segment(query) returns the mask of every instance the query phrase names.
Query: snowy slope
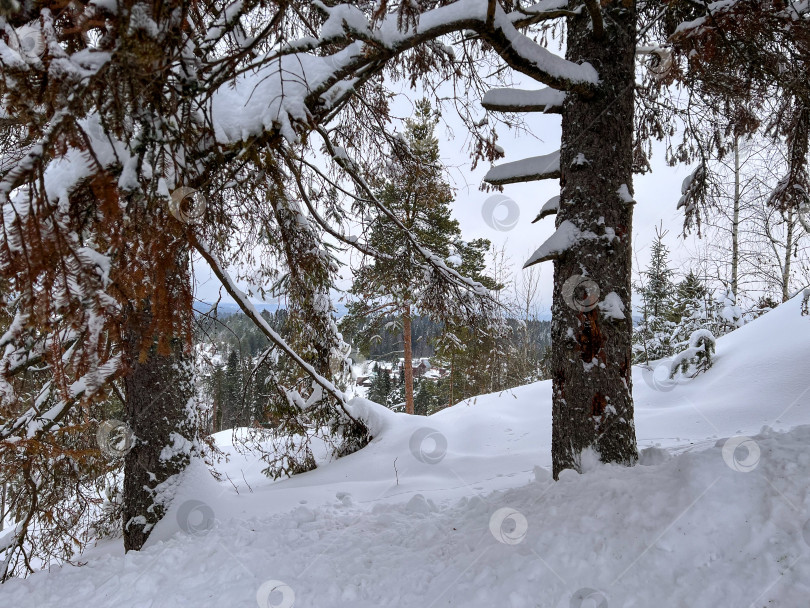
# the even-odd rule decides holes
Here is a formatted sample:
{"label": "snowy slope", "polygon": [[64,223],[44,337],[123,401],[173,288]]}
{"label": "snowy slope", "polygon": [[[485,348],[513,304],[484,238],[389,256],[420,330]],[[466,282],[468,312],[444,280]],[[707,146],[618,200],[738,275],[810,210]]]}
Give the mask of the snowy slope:
{"label": "snowy slope", "polygon": [[543,382],[500,394],[479,397],[427,418],[406,417],[357,400],[355,408],[371,412],[378,437],[360,452],[295,478],[273,484],[260,473],[264,465],[228,447],[230,432],[217,437],[232,459],[220,467],[230,480],[217,483],[201,465],[190,470],[181,495],[142,553],[123,556],[119,541],[107,542],[87,553],[87,566],[44,573],[0,586],[0,606],[117,607],[231,606],[292,608],[462,606],[466,607],[711,606],[807,606],[810,580],[810,425],[810,406],[810,377],[804,368],[810,357],[810,318],[800,316],[800,301],[795,299],[719,341],[715,366],[707,373],[677,386],[639,368],[633,370],[637,429],[641,448],[643,465],[630,469],[591,463],[584,475],[565,473],[557,484],[550,480],[550,383]]}

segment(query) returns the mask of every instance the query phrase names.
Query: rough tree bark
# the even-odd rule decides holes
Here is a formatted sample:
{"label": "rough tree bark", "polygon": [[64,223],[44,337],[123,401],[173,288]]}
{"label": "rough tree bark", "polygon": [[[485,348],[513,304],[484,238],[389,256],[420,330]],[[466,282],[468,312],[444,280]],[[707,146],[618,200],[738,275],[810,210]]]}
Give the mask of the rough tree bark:
{"label": "rough tree bark", "polygon": [[189,463],[189,453],[184,451],[166,459],[161,458],[164,448],[192,440],[192,430],[186,407],[192,396],[190,365],[181,348],[174,347],[169,357],[158,354],[154,346],[145,361],[133,360],[131,371],[125,379],[126,397],[126,421],[134,436],[133,446],[125,458],[124,497],[123,519],[124,525],[124,546],[126,551],[141,549],[155,524],[164,516],[176,477]]}
{"label": "rough tree bark", "polygon": [[123,523],[125,551],[142,549],[155,524],[163,517],[170,503],[180,474],[189,464],[193,450],[196,428],[192,407],[193,392],[193,374],[190,345],[190,322],[182,328],[171,329],[156,323],[155,307],[157,302],[167,303],[187,320],[191,320],[191,288],[186,255],[174,248],[164,250],[150,249],[155,267],[160,269],[147,285],[145,294],[131,298],[123,328],[126,347],[128,372],[124,379],[125,393],[125,421],[132,435],[132,443],[124,462]]}
{"label": "rough tree bark", "polygon": [[[556,220],[557,227],[569,220],[584,234],[555,260],[552,333],[553,407],[552,455],[555,480],[563,469],[581,470],[581,453],[591,447],[602,461],[631,464],[638,460],[633,415],[631,367],[631,301],[632,152],[635,70],[636,9],[634,0],[603,0],[604,34],[599,38],[587,13],[568,18],[567,59],[576,62],[589,62],[600,72],[600,92],[591,100],[569,94],[563,107],[561,161],[561,201]],[[624,308],[616,317],[608,314],[617,296]],[[572,10],[580,3],[570,2]]]}
{"label": "rough tree bark", "polygon": [[404,353],[404,366],[405,390],[405,399],[406,413],[411,415],[415,414],[414,403],[413,372],[412,359],[411,309],[410,304],[406,304],[403,313],[403,331]]}

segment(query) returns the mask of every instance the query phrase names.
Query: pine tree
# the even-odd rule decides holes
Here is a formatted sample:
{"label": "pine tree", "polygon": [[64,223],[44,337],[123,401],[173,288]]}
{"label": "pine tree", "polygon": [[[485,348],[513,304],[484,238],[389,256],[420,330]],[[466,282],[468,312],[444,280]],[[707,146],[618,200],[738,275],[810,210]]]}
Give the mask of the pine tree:
{"label": "pine tree", "polygon": [[390,405],[392,390],[392,384],[389,371],[381,366],[379,363],[375,363],[370,379],[370,385],[367,394],[368,399],[384,405]]}
{"label": "pine tree", "polygon": [[652,244],[650,261],[646,270],[642,274],[644,278],[641,285],[643,321],[634,330],[634,360],[647,362],[668,357],[673,353],[671,338],[675,325],[672,299],[674,287],[672,278],[674,274],[669,265],[669,250],[664,241],[667,232],[657,228],[656,237]]}
{"label": "pine tree", "polygon": [[710,329],[711,321],[711,304],[707,289],[694,272],[690,271],[687,275],[676,287],[672,310],[673,321],[675,326],[670,337],[670,343],[675,352],[679,352],[687,348],[692,333],[700,329]]}
{"label": "pine tree", "polygon": [[[503,318],[495,318],[485,327],[475,327],[468,324],[464,318],[450,316],[444,320],[442,330],[435,340],[437,361],[450,369],[446,407],[472,396],[504,389],[507,378],[503,372],[508,350],[513,347],[509,341],[512,331]],[[491,247],[490,240],[476,239],[469,242],[460,241],[456,243],[459,259],[458,271],[483,285],[495,295],[505,286],[486,273],[485,257]]]}
{"label": "pine tree", "polygon": [[233,348],[228,356],[224,372],[224,399],[222,405],[222,419],[223,427],[227,429],[232,429],[239,426],[240,416],[242,405],[243,384],[240,366],[239,355]]}
{"label": "pine tree", "polygon": [[423,299],[424,273],[418,259],[420,255],[410,241],[399,238],[399,223],[412,233],[416,239],[436,255],[447,260],[453,253],[471,258],[482,244],[462,245],[458,222],[451,217],[452,190],[442,178],[438,142],[434,134],[438,118],[427,99],[417,102],[414,117],[407,120],[403,144],[405,151],[385,172],[379,183],[378,196],[396,218],[380,214],[373,218],[368,239],[371,247],[388,257],[366,258],[355,274],[351,292],[358,300],[350,305],[348,318],[344,322],[351,323],[359,318],[372,320],[365,331],[374,330],[391,315],[397,315],[402,325],[404,359],[405,407],[407,413],[414,414],[414,394],[412,364],[412,343],[411,320],[416,311],[428,312],[431,304]]}

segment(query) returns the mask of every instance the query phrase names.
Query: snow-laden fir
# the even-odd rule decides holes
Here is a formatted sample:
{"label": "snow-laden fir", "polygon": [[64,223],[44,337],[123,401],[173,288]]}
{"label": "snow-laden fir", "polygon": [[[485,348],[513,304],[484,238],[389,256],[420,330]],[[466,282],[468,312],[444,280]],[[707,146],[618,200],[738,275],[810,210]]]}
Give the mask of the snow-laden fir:
{"label": "snow-laden fir", "polygon": [[143,551],[123,555],[120,541],[105,541],[85,554],[86,566],[61,568],[4,584],[1,605],[22,608],[277,606],[305,608],[463,606],[467,607],[672,606],[805,606],[810,588],[810,379],[801,365],[810,357],[810,318],[802,316],[799,296],[757,320],[718,340],[714,367],[696,377],[670,380],[667,361],[652,370],[635,367],[633,377],[641,464],[631,468],[602,464],[585,453],[582,476],[567,469],[556,483],[550,477],[550,381],[469,400],[427,418],[396,414],[365,400],[354,399],[352,409],[367,420],[377,437],[364,450],[276,484],[260,473],[265,464],[233,447],[231,431],[215,436],[231,459],[218,467],[224,478],[217,482],[200,462],[190,468],[170,512],[158,525]]}

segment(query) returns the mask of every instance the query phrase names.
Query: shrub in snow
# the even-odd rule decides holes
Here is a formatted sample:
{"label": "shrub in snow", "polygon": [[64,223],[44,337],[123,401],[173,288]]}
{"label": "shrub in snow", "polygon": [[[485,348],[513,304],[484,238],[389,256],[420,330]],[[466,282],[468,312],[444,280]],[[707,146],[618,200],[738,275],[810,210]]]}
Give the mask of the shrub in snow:
{"label": "shrub in snow", "polygon": [[713,362],[712,358],[715,351],[716,341],[714,336],[708,329],[699,329],[692,333],[689,340],[689,347],[685,350],[674,357],[671,363],[670,372],[670,378],[674,378],[679,373],[693,377],[706,370],[712,366]]}

